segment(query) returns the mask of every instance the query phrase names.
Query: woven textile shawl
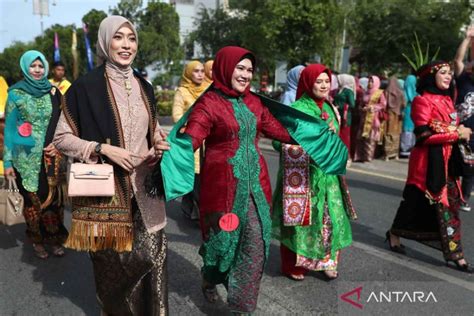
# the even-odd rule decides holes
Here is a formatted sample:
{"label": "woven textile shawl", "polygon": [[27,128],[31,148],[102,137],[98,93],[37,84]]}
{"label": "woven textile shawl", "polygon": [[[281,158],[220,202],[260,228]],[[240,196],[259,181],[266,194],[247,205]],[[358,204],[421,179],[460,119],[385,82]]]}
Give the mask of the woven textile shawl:
{"label": "woven textile shawl", "polygon": [[285,226],[311,225],[311,200],[310,200],[309,167],[310,160],[309,155],[305,152],[301,146],[296,145],[282,144],[282,156],[284,165],[283,184],[283,222]]}

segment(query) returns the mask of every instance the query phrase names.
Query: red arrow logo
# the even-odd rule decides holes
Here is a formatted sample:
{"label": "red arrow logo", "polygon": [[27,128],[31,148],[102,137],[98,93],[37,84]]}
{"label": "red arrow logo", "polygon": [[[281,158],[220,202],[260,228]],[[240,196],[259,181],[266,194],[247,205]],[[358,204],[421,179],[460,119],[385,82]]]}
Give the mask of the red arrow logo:
{"label": "red arrow logo", "polygon": [[[363,305],[359,303],[361,296],[362,286],[361,286],[341,295],[340,298],[344,301],[352,305],[357,308],[362,309],[363,309]],[[356,293],[357,295],[357,301],[355,301],[350,298],[349,297]]]}

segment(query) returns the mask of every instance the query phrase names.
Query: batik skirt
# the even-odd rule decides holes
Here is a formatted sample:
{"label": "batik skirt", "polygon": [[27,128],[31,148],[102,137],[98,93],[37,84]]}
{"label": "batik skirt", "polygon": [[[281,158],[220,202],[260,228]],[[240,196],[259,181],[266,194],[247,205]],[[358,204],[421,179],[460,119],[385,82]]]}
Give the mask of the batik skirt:
{"label": "batik skirt", "polygon": [[139,210],[136,201],[132,199],[134,239],[131,252],[118,253],[110,249],[90,253],[93,265],[98,302],[103,312],[107,315],[168,315],[167,269],[167,240],[163,230],[153,233],[148,233],[145,227]]}

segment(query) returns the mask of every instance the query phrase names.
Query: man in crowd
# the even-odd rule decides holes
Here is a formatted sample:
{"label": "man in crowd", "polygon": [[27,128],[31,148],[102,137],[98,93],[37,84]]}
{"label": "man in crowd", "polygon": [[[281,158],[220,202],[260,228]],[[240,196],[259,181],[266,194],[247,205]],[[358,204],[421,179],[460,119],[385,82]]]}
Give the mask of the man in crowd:
{"label": "man in crowd", "polygon": [[65,64],[60,61],[53,63],[52,70],[52,75],[53,77],[48,81],[50,81],[52,85],[56,86],[61,92],[64,95],[69,87],[71,86],[71,84],[65,77]]}

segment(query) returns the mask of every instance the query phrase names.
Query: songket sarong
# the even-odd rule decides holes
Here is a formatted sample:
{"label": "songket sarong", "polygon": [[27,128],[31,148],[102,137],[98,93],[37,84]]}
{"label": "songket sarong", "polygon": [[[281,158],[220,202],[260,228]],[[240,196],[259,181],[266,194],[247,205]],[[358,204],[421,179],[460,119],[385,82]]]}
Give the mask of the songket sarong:
{"label": "songket sarong", "polygon": [[386,127],[386,132],[384,135],[384,144],[385,158],[394,158],[399,156],[400,144],[401,122],[397,113],[390,111],[388,113],[389,116]]}
{"label": "songket sarong", "polygon": [[449,208],[440,203],[431,204],[423,192],[413,185],[407,185],[404,190],[403,195],[403,200],[399,207],[390,231],[394,235],[405,238],[415,240],[434,248],[442,251],[446,260],[458,260],[464,258],[461,242],[461,231],[459,215],[459,208],[461,200],[460,191],[456,182],[451,179],[447,182]]}
{"label": "songket sarong", "polygon": [[103,312],[112,315],[168,315],[167,286],[167,239],[163,230],[153,233],[148,233],[145,227],[139,209],[134,199],[132,205],[134,234],[132,251],[119,253],[109,249],[90,253],[94,271],[97,298]]}

